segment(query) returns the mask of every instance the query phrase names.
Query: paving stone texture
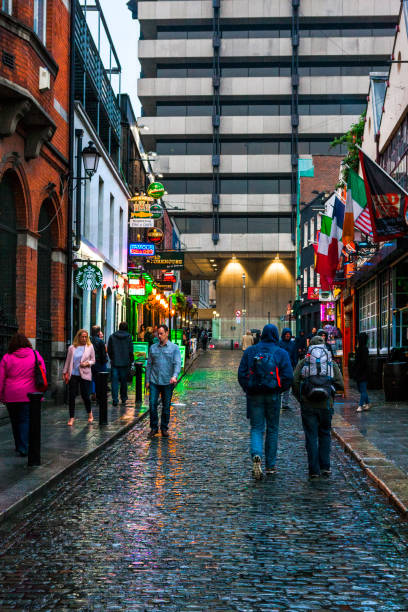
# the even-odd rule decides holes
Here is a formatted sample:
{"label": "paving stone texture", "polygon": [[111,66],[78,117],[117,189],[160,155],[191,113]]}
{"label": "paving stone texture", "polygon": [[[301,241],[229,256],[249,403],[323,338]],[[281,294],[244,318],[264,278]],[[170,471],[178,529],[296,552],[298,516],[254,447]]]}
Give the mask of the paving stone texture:
{"label": "paving stone texture", "polygon": [[240,353],[221,351],[201,357],[198,366],[180,383],[172,414],[169,440],[158,437],[148,441],[145,421],[50,490],[44,498],[0,526],[0,610],[54,610],[221,611],[328,610],[377,611],[408,610],[408,525],[369,481],[356,462],[350,459],[335,442],[333,452],[333,477],[309,482],[299,412],[293,401],[293,411],[282,413],[277,474],[258,482],[251,479],[248,449],[248,423],[245,416],[245,399],[235,380]]}

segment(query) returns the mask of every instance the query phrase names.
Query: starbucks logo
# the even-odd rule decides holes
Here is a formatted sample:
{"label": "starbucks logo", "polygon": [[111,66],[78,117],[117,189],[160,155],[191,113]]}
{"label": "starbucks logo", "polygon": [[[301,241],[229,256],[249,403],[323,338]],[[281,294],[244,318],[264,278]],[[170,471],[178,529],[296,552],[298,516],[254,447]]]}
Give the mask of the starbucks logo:
{"label": "starbucks logo", "polygon": [[96,266],[92,264],[86,264],[77,271],[76,280],[77,285],[83,289],[90,291],[98,288],[102,285],[103,275],[102,271]]}

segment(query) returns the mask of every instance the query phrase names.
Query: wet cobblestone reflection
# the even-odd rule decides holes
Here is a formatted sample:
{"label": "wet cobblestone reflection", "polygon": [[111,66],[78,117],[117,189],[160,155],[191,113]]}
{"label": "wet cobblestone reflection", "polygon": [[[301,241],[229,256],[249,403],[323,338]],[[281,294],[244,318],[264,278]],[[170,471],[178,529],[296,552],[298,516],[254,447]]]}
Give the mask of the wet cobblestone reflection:
{"label": "wet cobblestone reflection", "polygon": [[408,609],[407,543],[408,526],[336,445],[333,453],[333,478],[309,483],[299,411],[282,414],[277,474],[258,482],[252,480],[248,452],[248,425],[245,416],[245,400],[236,383],[236,369],[240,354],[226,351],[202,357],[197,370],[188,376],[179,387],[172,414],[169,439],[147,439],[148,423],[144,422],[58,486],[16,518],[0,526],[2,549],[0,556],[0,610],[75,610],[208,611],[339,610],[387,611]]}

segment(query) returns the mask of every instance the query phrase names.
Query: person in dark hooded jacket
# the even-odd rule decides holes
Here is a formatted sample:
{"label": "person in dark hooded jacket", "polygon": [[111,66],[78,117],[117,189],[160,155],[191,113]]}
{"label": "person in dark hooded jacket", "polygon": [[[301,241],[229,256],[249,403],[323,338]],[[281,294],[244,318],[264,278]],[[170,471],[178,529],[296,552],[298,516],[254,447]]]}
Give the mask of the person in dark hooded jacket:
{"label": "person in dark hooded jacket", "polygon": [[[265,429],[265,421],[267,426],[265,444],[266,473],[274,473],[276,470],[275,466],[278,442],[280,407],[280,394],[290,388],[293,378],[293,369],[287,352],[278,347],[279,333],[276,325],[268,324],[264,328],[261,336],[261,340],[258,344],[248,347],[243,354],[238,371],[238,381],[247,396],[247,415],[250,419],[251,427],[250,439],[251,443],[251,455],[253,463],[253,476],[258,479],[262,477],[263,437]],[[253,374],[254,360],[256,356],[265,355],[265,353],[272,353],[277,367],[277,377],[278,389],[264,389],[260,391],[252,391],[249,387],[249,376]]]}
{"label": "person in dark hooded jacket", "polygon": [[133,345],[132,338],[128,331],[128,326],[126,322],[121,322],[119,326],[119,330],[114,333],[109,337],[108,344],[108,354],[111,361],[112,391],[112,401],[114,406],[118,405],[118,400],[119,382],[120,384],[120,392],[122,404],[127,402],[127,387],[129,366],[134,362]]}
{"label": "person in dark hooded jacket", "polygon": [[369,352],[367,347],[368,335],[363,332],[359,334],[358,341],[358,346],[355,357],[354,373],[354,377],[357,383],[357,386],[360,393],[360,400],[359,405],[357,408],[357,412],[367,411],[370,407],[368,394],[367,391],[367,384],[369,376]]}
{"label": "person in dark hooded jacket", "polygon": [[307,339],[304,331],[300,330],[298,335],[295,340],[296,360],[299,361],[297,360],[303,359],[307,351]]}
{"label": "person in dark hooded jacket", "polygon": [[[291,364],[293,369],[295,367],[297,362],[296,347],[295,343],[292,339],[292,331],[288,328],[284,328],[282,331],[281,338],[279,342],[279,347],[286,351],[288,353]],[[290,388],[282,393],[282,409],[286,410],[289,409],[289,404]]]}

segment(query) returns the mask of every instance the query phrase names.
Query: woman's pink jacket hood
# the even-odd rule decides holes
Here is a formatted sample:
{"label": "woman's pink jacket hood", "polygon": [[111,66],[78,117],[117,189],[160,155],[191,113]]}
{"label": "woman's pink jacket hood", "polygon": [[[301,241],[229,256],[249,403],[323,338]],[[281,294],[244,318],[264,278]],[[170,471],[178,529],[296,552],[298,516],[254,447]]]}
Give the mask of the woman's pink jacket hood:
{"label": "woman's pink jacket hood", "polygon": [[[27,347],[17,349],[13,354],[6,353],[0,363],[0,401],[5,403],[22,402],[28,402],[29,400],[27,393],[39,391],[35,388],[34,376],[34,369],[35,359],[33,349]],[[37,351],[38,360],[45,370],[44,360]]]}

